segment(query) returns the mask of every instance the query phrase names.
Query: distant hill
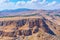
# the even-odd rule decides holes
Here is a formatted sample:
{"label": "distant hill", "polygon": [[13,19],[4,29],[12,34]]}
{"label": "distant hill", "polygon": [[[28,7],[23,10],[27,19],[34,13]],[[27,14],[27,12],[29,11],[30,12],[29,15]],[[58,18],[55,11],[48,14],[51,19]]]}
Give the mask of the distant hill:
{"label": "distant hill", "polygon": [[10,10],[6,10],[0,11],[0,13],[3,12],[18,12],[29,11],[33,11],[33,9],[32,9],[20,8],[21,9]]}
{"label": "distant hill", "polygon": [[39,10],[33,9],[21,8],[20,9],[10,10],[6,10],[0,11],[0,17],[7,16],[11,16],[22,15],[26,15],[35,14],[39,14],[37,15],[42,14],[47,14],[51,15],[60,14],[60,10],[59,9],[57,10],[40,10],[42,9]]}
{"label": "distant hill", "polygon": [[6,10],[0,11],[0,17],[3,16],[7,16],[18,15],[23,14],[19,12],[23,12],[34,11],[34,9],[32,9],[20,8],[21,9],[10,10]]}

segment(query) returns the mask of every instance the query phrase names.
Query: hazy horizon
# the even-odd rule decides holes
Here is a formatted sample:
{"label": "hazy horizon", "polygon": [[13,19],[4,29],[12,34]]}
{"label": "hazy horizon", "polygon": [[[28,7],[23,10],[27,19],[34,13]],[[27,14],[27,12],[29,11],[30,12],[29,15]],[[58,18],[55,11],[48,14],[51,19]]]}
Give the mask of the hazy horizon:
{"label": "hazy horizon", "polygon": [[60,0],[0,0],[0,11],[5,10],[13,10],[22,8],[33,9],[38,9],[51,10],[60,9]]}

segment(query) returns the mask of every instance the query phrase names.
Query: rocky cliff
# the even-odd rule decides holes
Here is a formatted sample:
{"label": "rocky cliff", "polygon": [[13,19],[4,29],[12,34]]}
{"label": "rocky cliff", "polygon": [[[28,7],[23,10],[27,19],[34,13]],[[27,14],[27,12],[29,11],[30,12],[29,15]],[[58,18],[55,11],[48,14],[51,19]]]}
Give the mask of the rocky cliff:
{"label": "rocky cliff", "polygon": [[[7,40],[19,40],[17,39],[21,40],[20,39],[23,40],[24,39],[25,40],[30,40],[29,37],[29,36],[32,37],[33,37],[33,34],[35,36],[36,34],[38,38],[39,37],[41,36],[39,35],[44,36],[44,35],[47,36],[48,33],[48,37],[53,37],[53,39],[53,40],[57,40],[58,39],[54,39],[54,36],[55,38],[57,34],[56,31],[55,31],[51,28],[48,26],[54,27],[56,30],[56,28],[55,24],[50,21],[50,20],[44,18],[44,17],[42,18],[31,18],[25,19],[13,20],[5,21],[7,20],[3,21],[0,21],[0,35],[2,39],[1,40],[3,39],[3,37],[8,37],[6,38],[11,37],[13,38],[11,39],[6,39]],[[39,40],[45,40],[43,38],[41,39],[36,38]],[[33,40],[33,39],[34,38],[30,39]],[[49,40],[48,38],[47,40]],[[60,32],[59,31],[59,33],[60,33]],[[41,33],[42,33],[42,34],[41,35]],[[18,39],[18,37],[19,37],[19,38]],[[28,39],[27,38],[28,36]],[[45,37],[45,38],[46,38],[47,37]],[[35,40],[36,40],[36,39],[35,38]],[[21,39],[21,38],[22,38],[22,39]],[[5,40],[5,39],[4,39],[4,40]]]}

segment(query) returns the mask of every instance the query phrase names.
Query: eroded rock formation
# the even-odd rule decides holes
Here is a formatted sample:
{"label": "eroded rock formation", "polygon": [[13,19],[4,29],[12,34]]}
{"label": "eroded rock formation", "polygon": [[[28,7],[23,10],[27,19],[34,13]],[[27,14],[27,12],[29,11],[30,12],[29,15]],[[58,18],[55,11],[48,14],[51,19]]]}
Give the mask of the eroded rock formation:
{"label": "eroded rock formation", "polygon": [[[18,20],[6,21],[2,21],[0,22],[0,26],[4,26],[5,27],[9,25],[15,25],[16,24],[15,28],[17,29],[12,32],[6,32],[3,30],[4,31],[0,31],[0,35],[12,37],[16,37],[18,35],[22,36],[20,35],[28,36],[34,34],[32,33],[37,33],[41,27],[45,32],[46,32],[52,35],[55,35],[55,33],[49,28],[47,24],[46,24],[44,19],[37,18],[33,19],[22,19]],[[19,30],[19,28],[23,27],[22,28],[23,29],[24,29],[23,26],[26,24],[26,23],[30,24],[28,26],[29,29],[26,28],[27,30]]]}

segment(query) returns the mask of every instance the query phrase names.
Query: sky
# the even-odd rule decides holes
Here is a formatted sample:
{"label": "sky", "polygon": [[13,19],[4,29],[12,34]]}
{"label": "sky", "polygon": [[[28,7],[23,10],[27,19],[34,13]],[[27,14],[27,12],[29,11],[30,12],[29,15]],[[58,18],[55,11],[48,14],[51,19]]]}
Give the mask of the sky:
{"label": "sky", "polygon": [[0,11],[5,10],[13,10],[21,8],[22,8],[35,9],[42,9],[49,10],[60,9],[60,0],[0,0]]}

